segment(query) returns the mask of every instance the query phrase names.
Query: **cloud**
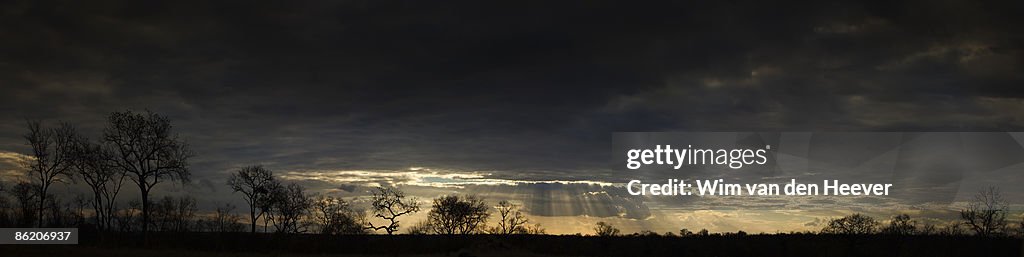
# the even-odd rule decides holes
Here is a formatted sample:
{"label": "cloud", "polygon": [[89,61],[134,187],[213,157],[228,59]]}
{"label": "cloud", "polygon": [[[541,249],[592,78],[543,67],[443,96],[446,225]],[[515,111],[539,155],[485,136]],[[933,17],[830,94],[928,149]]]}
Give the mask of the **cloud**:
{"label": "cloud", "polygon": [[295,171],[281,173],[279,177],[286,181],[305,184],[309,189],[316,191],[336,192],[346,196],[367,197],[376,186],[399,187],[413,195],[429,199],[438,196],[452,193],[481,195],[491,202],[509,200],[522,203],[524,212],[538,216],[574,216],[617,217],[633,219],[644,219],[651,215],[642,198],[630,196],[620,187],[608,182],[588,181],[524,180],[514,180],[494,178],[488,173],[474,172],[462,172],[415,167],[406,170],[392,171]]}
{"label": "cloud", "polygon": [[[643,205],[687,203],[682,200],[638,201],[590,186],[621,182],[627,175],[609,168],[609,134],[620,131],[1012,131],[1024,128],[1024,95],[1020,19],[1009,2],[875,3],[844,1],[783,5],[755,1],[639,4],[589,3],[585,8],[562,2],[514,3],[473,2],[451,5],[423,2],[397,4],[388,1],[312,2],[281,5],[253,2],[242,5],[219,3],[138,3],[130,1],[38,3],[30,0],[0,3],[3,60],[0,75],[0,152],[23,152],[23,118],[71,121],[92,138],[98,138],[108,112],[127,109],[150,109],[171,117],[175,131],[188,141],[198,155],[190,161],[194,180],[203,185],[183,188],[219,200],[233,197],[228,190],[217,190],[230,172],[243,165],[262,164],[293,181],[358,196],[370,186],[391,184],[418,189],[423,197],[482,188],[518,187],[542,194],[525,202],[542,214],[646,217],[657,216],[657,210],[643,211]],[[904,173],[903,181],[931,178],[913,192],[955,192],[953,183],[940,183],[956,172],[943,172],[939,178]],[[757,177],[788,177],[817,171],[760,172]],[[785,203],[766,201],[750,205],[773,206],[821,205],[825,202]],[[972,183],[986,181],[973,171],[963,171]],[[4,160],[0,172],[13,175],[17,170]],[[413,171],[408,167],[432,167],[431,172]],[[778,158],[802,160],[787,153]]]}
{"label": "cloud", "polygon": [[0,151],[0,182],[13,182],[24,181],[28,179],[26,174],[27,170],[27,166],[34,158],[30,156],[18,153],[5,151]]}
{"label": "cloud", "polygon": [[413,186],[447,188],[463,188],[470,185],[508,185],[512,186],[524,184],[581,184],[605,186],[611,186],[613,183],[586,180],[578,181],[544,180],[517,180],[493,178],[491,173],[477,172],[461,172],[446,170],[434,170],[416,167],[405,170],[394,171],[382,170],[371,171],[355,170],[331,171],[289,171],[277,175],[284,180],[314,180],[332,183],[340,183],[349,187],[353,185],[372,186]]}

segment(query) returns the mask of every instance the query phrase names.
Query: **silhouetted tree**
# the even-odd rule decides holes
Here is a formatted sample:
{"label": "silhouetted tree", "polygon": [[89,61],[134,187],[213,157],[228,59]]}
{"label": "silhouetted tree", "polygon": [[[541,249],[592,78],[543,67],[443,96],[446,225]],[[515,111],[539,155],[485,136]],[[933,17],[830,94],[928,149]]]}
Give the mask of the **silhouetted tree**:
{"label": "silhouetted tree", "polygon": [[521,227],[525,230],[524,234],[535,235],[541,235],[546,234],[546,229],[542,227],[541,223],[536,223],[531,225]]}
{"label": "silhouetted tree", "polygon": [[487,220],[490,214],[486,202],[480,197],[473,195],[467,195],[463,196],[455,195],[449,195],[434,199],[431,211],[429,212],[428,217],[436,234],[444,234],[448,235],[457,234],[469,234],[477,232]]}
{"label": "silhouetted tree", "polygon": [[872,217],[857,213],[844,217],[835,219],[831,219],[821,232],[827,234],[854,234],[858,235],[874,233],[879,223]]}
{"label": "silhouetted tree", "polygon": [[122,232],[131,232],[135,231],[141,227],[138,220],[141,212],[141,203],[137,200],[130,200],[127,204],[126,208],[118,212],[115,212],[115,220],[118,226],[118,230]]}
{"label": "silhouetted tree", "polygon": [[933,224],[924,224],[919,230],[918,228],[917,234],[922,235],[932,235],[937,234],[937,227]]}
{"label": "silhouetted tree", "polygon": [[44,214],[47,204],[48,189],[54,183],[71,176],[69,168],[71,140],[74,134],[74,129],[69,123],[62,123],[58,128],[44,128],[41,121],[28,121],[29,132],[24,136],[32,150],[32,160],[29,165],[29,172],[35,183],[38,205],[37,226],[42,228]]}
{"label": "silhouetted tree", "polygon": [[316,223],[320,234],[336,235],[339,234],[367,234],[367,228],[362,225],[366,223],[364,213],[353,209],[350,204],[342,199],[330,196],[320,194],[316,194],[313,198],[312,207],[312,213],[313,219]]}
{"label": "silhouetted tree", "polygon": [[14,220],[13,207],[11,203],[5,195],[9,189],[1,180],[0,183],[0,227],[14,227]]}
{"label": "silhouetted tree", "polygon": [[402,216],[413,213],[418,212],[420,208],[417,198],[407,198],[403,192],[395,188],[387,187],[378,187],[376,192],[372,197],[372,207],[374,216],[389,221],[388,225],[375,226],[370,222],[367,223],[371,229],[378,230],[384,229],[389,235],[394,233],[399,229],[400,225],[397,219]]}
{"label": "silhouetted tree", "polygon": [[195,219],[195,213],[198,211],[195,198],[188,196],[182,196],[177,198],[169,196],[165,196],[159,201],[153,203],[152,219],[156,228],[161,231],[186,232],[192,230],[192,223]]}
{"label": "silhouetted tree", "polygon": [[422,220],[409,227],[408,232],[409,234],[416,235],[423,235],[430,234],[434,232],[434,228],[433,228],[431,223],[430,220]]}
{"label": "silhouetted tree", "polygon": [[277,232],[284,233],[301,233],[305,232],[305,224],[302,223],[302,218],[306,215],[310,208],[311,202],[308,196],[304,193],[304,188],[297,184],[291,183],[284,187],[278,187],[275,191],[271,193],[272,199],[271,217],[274,225]]}
{"label": "silhouetted tree", "polygon": [[242,167],[230,176],[227,183],[235,192],[241,192],[249,206],[251,233],[255,233],[257,220],[262,217],[270,205],[271,198],[270,193],[276,188],[280,187],[280,183],[274,178],[272,172],[261,165]]}
{"label": "silhouetted tree", "polygon": [[961,210],[960,215],[966,225],[979,236],[990,236],[1004,234],[1006,226],[1006,217],[1008,210],[1008,205],[997,188],[993,187],[989,187],[988,189],[980,191],[968,205],[966,210]]}
{"label": "silhouetted tree", "polygon": [[37,200],[37,186],[27,182],[20,182],[11,188],[9,192],[16,201],[15,220],[15,225],[21,227],[31,226],[36,221],[38,213],[37,211],[39,202]]}
{"label": "silhouetted tree", "polygon": [[169,119],[149,111],[142,113],[136,113],[129,110],[124,112],[113,112],[108,119],[108,126],[104,131],[104,140],[113,150],[113,164],[130,175],[129,179],[138,186],[142,200],[142,229],[143,233],[147,232],[149,224],[149,196],[152,188],[161,182],[177,180],[186,183],[190,177],[187,161],[193,154],[184,142],[171,132],[172,126]]}
{"label": "silhouetted tree", "polygon": [[952,236],[960,236],[965,234],[964,224],[962,223],[956,222],[943,227],[938,233],[939,235]]}
{"label": "silhouetted tree", "polygon": [[196,198],[189,196],[180,196],[178,200],[176,211],[174,212],[173,225],[172,227],[173,231],[184,232],[191,231],[194,220],[195,222],[196,213],[198,210]]}
{"label": "silhouetted tree", "polygon": [[597,222],[594,228],[596,236],[618,236],[620,232],[621,231],[610,224],[602,221],[601,222]]}
{"label": "silhouetted tree", "polygon": [[267,187],[269,192],[263,201],[258,202],[259,211],[263,213],[263,221],[264,233],[267,233],[270,226],[270,222],[274,220],[275,212],[273,211],[278,200],[283,198],[277,195],[285,190],[285,186],[279,182],[275,180],[275,183],[272,183]]}
{"label": "silhouetted tree", "polygon": [[176,208],[176,203],[172,196],[163,196],[165,197],[154,200],[150,207],[150,221],[152,224],[152,228],[156,231],[171,231],[170,227],[172,223],[171,219]]}
{"label": "silhouetted tree", "polygon": [[67,204],[51,193],[47,198],[46,205],[47,205],[45,214],[47,222],[45,226],[54,227],[74,227],[80,225],[76,223],[79,219],[72,208],[70,204]]}
{"label": "silhouetted tree", "polygon": [[84,194],[76,194],[72,201],[74,209],[72,213],[73,222],[76,226],[85,225],[86,211],[85,213],[86,208],[90,205],[92,201],[87,198]]}
{"label": "silhouetted tree", "polygon": [[233,213],[236,207],[230,204],[218,205],[213,214],[205,223],[205,230],[211,232],[239,232],[244,230],[244,225],[240,222],[242,217]]}
{"label": "silhouetted tree", "polygon": [[900,214],[893,217],[890,221],[888,225],[882,229],[882,233],[886,234],[899,235],[910,235],[915,234],[916,230],[916,226],[915,222],[911,220],[910,216],[907,214]]}
{"label": "silhouetted tree", "polygon": [[116,199],[123,185],[125,174],[122,170],[113,165],[113,155],[101,145],[92,142],[86,137],[76,134],[71,140],[69,164],[74,174],[87,184],[93,193],[91,203],[95,214],[98,227],[105,230],[113,226],[114,213],[117,209],[116,204]]}
{"label": "silhouetted tree", "polygon": [[498,225],[489,229],[491,234],[500,234],[504,235],[515,234],[525,234],[528,232],[526,227],[523,226],[529,221],[519,210],[519,206],[505,200],[501,200],[496,208],[500,219]]}

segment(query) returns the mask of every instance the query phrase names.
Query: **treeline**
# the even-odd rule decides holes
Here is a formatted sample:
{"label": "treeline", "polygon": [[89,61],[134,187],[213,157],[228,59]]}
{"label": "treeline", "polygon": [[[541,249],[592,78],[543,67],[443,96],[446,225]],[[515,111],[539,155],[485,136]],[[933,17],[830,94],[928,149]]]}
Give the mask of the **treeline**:
{"label": "treeline", "polygon": [[[355,209],[348,200],[318,193],[308,193],[298,184],[283,184],[273,177],[271,171],[260,166],[249,166],[236,171],[227,184],[243,195],[250,207],[249,225],[244,224],[245,217],[236,213],[236,206],[225,204],[219,206],[211,213],[200,215],[195,198],[190,196],[165,196],[150,203],[150,219],[143,218],[142,203],[138,200],[131,200],[122,208],[113,208],[108,220],[90,207],[91,203],[84,195],[77,195],[72,201],[64,203],[54,195],[47,196],[48,207],[44,208],[44,222],[39,222],[36,190],[37,186],[24,181],[4,190],[5,194],[0,196],[0,227],[64,227],[84,227],[113,232],[142,232],[147,226],[150,231],[175,232],[260,232],[256,224],[262,224],[262,232],[289,233],[310,233],[336,235],[345,234],[371,234],[375,229],[394,234],[400,229],[403,216],[420,211],[419,200],[408,196],[396,188],[378,187],[372,197],[371,210]],[[520,206],[507,201],[501,201],[495,206],[491,206],[481,197],[470,195],[449,195],[434,199],[426,219],[408,228],[409,234],[544,234],[545,230],[538,224],[531,224],[520,210]],[[380,225],[370,221],[371,216],[385,222]]]}
{"label": "treeline", "polygon": [[[172,132],[172,126],[168,118],[149,111],[140,112],[128,111],[110,113],[101,135],[93,139],[79,132],[72,124],[63,122],[54,127],[47,127],[40,121],[27,121],[26,143],[33,150],[23,164],[27,169],[26,180],[12,185],[0,185],[0,227],[90,227],[103,231],[131,232],[166,231],[180,232],[193,231],[235,232],[244,230],[243,217],[234,214],[235,206],[220,205],[212,215],[199,215],[195,198],[187,196],[152,199],[151,192],[155,186],[167,181],[188,182],[191,175],[188,160],[194,155],[187,143]],[[309,194],[298,183],[283,184],[266,168],[257,165],[240,168],[227,180],[227,185],[242,195],[248,205],[249,231],[255,233],[260,223],[265,232],[294,233],[344,234],[367,234],[377,230],[392,234],[399,230],[403,216],[420,211],[419,201],[394,188],[378,188],[372,197],[372,205],[369,211],[355,209],[349,202],[337,197],[319,194]],[[544,233],[539,224],[529,225],[517,205],[502,200],[495,208],[499,222],[493,227],[487,225],[493,208],[480,197],[451,195],[435,199],[429,211],[429,219],[409,229],[416,234],[460,234],[483,233],[505,234]],[[79,195],[70,202],[63,202],[49,191],[54,184],[80,183],[89,186],[91,195]],[[128,201],[126,206],[119,206],[118,197],[126,185],[138,188],[141,199]],[[371,219],[384,220],[375,225]]]}
{"label": "treeline", "polygon": [[[149,111],[135,112],[129,111],[111,113],[101,134],[93,139],[79,132],[72,124],[62,122],[50,128],[39,121],[27,121],[26,143],[33,151],[22,162],[27,169],[26,180],[7,185],[0,183],[0,227],[87,227],[102,231],[125,232],[172,231],[241,232],[247,230],[252,233],[261,232],[289,233],[346,234],[369,234],[375,231],[393,234],[403,228],[402,220],[409,215],[422,211],[419,200],[391,187],[377,187],[372,194],[369,208],[364,210],[339,197],[308,192],[300,185],[293,183],[286,184],[276,178],[272,171],[260,165],[246,166],[233,172],[225,184],[245,200],[248,217],[236,214],[236,207],[228,204],[218,206],[213,213],[199,214],[195,197],[188,196],[153,198],[150,193],[155,186],[167,181],[187,183],[191,177],[188,160],[194,155],[187,143],[172,132],[172,126],[168,118]],[[961,221],[940,227],[930,224],[919,224],[905,214],[894,216],[886,226],[872,217],[861,214],[832,219],[817,233],[828,234],[966,235],[993,236],[1024,235],[1024,220],[1013,225],[1008,219],[1008,205],[997,189],[991,188],[979,193],[960,214]],[[531,224],[516,204],[506,201],[491,205],[481,197],[473,195],[446,195],[431,200],[426,219],[405,228],[409,234],[544,234],[545,230],[538,224]],[[66,201],[49,192],[53,184],[84,183],[91,191]],[[125,186],[137,188],[141,199],[128,201],[123,207],[117,199]],[[621,230],[600,221],[594,228],[595,235],[618,236]],[[713,235],[705,229],[695,232],[682,228],[678,236]],[[644,231],[632,235],[659,235],[655,232]],[[743,231],[727,235],[746,235]]]}
{"label": "treeline", "polygon": [[271,227],[278,233],[309,233],[332,234],[369,234],[369,228],[365,225],[366,221],[363,211],[354,209],[349,202],[337,197],[320,194],[308,194],[302,186],[293,183],[284,185],[274,177],[271,171],[259,165],[245,167],[233,173],[227,183],[235,192],[241,193],[249,208],[249,230],[253,233],[257,232],[257,225],[262,221],[264,232],[268,232]]}
{"label": "treeline", "polygon": [[997,188],[991,187],[977,193],[967,207],[959,212],[960,220],[941,227],[931,224],[920,224],[907,214],[899,214],[891,218],[888,223],[884,224],[872,217],[858,213],[843,217],[829,220],[820,233],[829,234],[854,234],[858,235],[871,234],[910,235],[947,235],[951,236],[972,235],[987,237],[992,236],[1024,236],[1024,218],[1015,224],[1008,219],[1009,205]]}
{"label": "treeline", "polygon": [[[148,111],[140,113],[126,111],[111,113],[101,134],[94,139],[80,132],[70,123],[60,122],[56,127],[47,127],[40,121],[26,121],[27,131],[23,138],[31,150],[28,158],[24,159],[22,165],[27,168],[26,180],[8,185],[0,184],[0,227],[84,227],[107,231],[131,232],[138,231],[242,231],[241,216],[234,214],[235,207],[230,205],[219,206],[211,215],[199,216],[195,198],[187,196],[151,199],[150,193],[153,187],[165,181],[189,182],[188,159],[193,155],[187,144],[172,132],[172,126],[168,118]],[[81,183],[88,186],[90,194],[76,196],[66,203],[50,192],[51,185]],[[126,185],[138,188],[142,200],[129,200],[125,206],[119,206],[118,197]]]}
{"label": "treeline", "polygon": [[[47,198],[43,216],[39,216],[38,198],[33,194],[35,186],[27,182],[21,182],[11,186],[2,187],[4,194],[0,195],[0,227],[37,227],[42,219],[42,227],[75,227],[120,232],[135,232],[142,231],[143,225],[141,202],[137,200],[128,201],[124,207],[111,212],[110,219],[104,222],[97,212],[91,209],[91,202],[83,195],[78,195],[65,202],[53,194]],[[208,232],[239,232],[245,230],[241,216],[235,213],[236,207],[229,204],[219,206],[209,215],[200,215],[196,203],[196,199],[190,196],[175,197],[166,196],[151,203],[151,217],[149,225],[151,231],[183,232],[195,231]],[[101,223],[108,224],[101,227]]]}
{"label": "treeline", "polygon": [[[1010,236],[1024,237],[1024,217],[1015,224],[1008,219],[1009,205],[997,188],[991,187],[977,193],[967,207],[959,212],[960,220],[940,226],[930,223],[924,223],[913,220],[909,214],[897,214],[886,222],[881,221],[873,217],[859,213],[855,213],[847,216],[829,219],[820,231],[793,232],[793,234],[857,235],[895,235],[899,236],[922,235],[957,236],[1005,237]],[[679,236],[683,237],[706,236],[744,236],[748,234],[744,231],[717,233],[711,233],[706,228],[695,232],[683,227],[678,235],[672,232],[661,234],[651,231],[642,231],[627,236],[667,236],[672,237]],[[596,236],[622,236],[619,229],[605,222],[598,222],[593,228]]]}
{"label": "treeline", "polygon": [[[98,139],[92,139],[77,130],[72,124],[63,122],[54,127],[47,127],[40,121],[27,121],[28,132],[24,136],[27,145],[31,147],[31,152],[22,164],[28,169],[26,181],[21,181],[12,186],[0,186],[13,201],[5,197],[0,202],[0,215],[6,216],[5,222],[15,226],[60,227],[85,224],[87,206],[92,217],[90,224],[102,230],[124,230],[135,229],[129,223],[138,225],[142,232],[148,231],[151,225],[162,225],[163,221],[158,222],[150,219],[154,214],[166,216],[168,208],[162,200],[158,206],[149,198],[153,187],[165,181],[188,182],[190,175],[188,168],[188,159],[193,155],[186,143],[171,131],[172,127],[169,119],[148,111],[141,113],[127,111],[110,113],[106,125]],[[58,198],[49,192],[52,185],[79,182],[86,184],[91,190],[91,197],[80,196],[75,198],[72,204],[62,204]],[[119,208],[117,198],[124,185],[134,185],[139,191],[142,198],[137,207]],[[129,218],[141,217],[141,221],[128,223]],[[157,206],[161,209],[157,214],[152,212]]]}
{"label": "treeline", "polygon": [[[392,187],[377,187],[373,193],[369,210],[356,209],[351,203],[341,198],[317,193],[309,194],[297,183],[284,184],[275,178],[272,171],[260,165],[255,165],[242,168],[234,172],[226,183],[244,198],[249,208],[250,232],[258,232],[256,224],[263,224],[264,232],[273,227],[275,232],[283,233],[354,234],[368,234],[376,230],[392,235],[401,229],[401,218],[422,210],[418,199],[406,196],[404,192]],[[519,206],[507,201],[502,201],[492,207],[483,198],[472,195],[449,195],[433,199],[427,219],[408,228],[409,234],[475,234],[479,233],[500,234],[544,234],[544,229],[538,224],[528,225],[529,220],[522,213]],[[495,226],[488,226],[492,218],[498,222]]]}

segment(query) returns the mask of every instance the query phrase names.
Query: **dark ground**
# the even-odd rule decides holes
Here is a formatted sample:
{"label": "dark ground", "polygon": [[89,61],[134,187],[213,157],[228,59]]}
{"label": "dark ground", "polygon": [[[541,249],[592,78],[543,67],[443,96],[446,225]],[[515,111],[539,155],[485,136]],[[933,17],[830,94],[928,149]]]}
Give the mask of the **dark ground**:
{"label": "dark ground", "polygon": [[280,235],[236,233],[152,233],[145,240],[139,234],[82,234],[80,245],[0,245],[0,256],[163,256],[186,257],[221,256],[1022,256],[1023,241],[1017,238],[992,238],[936,236],[894,236],[766,235],[688,237],[662,237],[650,236],[628,237],[535,236],[492,236],[488,235],[454,236],[371,235],[363,236]]}

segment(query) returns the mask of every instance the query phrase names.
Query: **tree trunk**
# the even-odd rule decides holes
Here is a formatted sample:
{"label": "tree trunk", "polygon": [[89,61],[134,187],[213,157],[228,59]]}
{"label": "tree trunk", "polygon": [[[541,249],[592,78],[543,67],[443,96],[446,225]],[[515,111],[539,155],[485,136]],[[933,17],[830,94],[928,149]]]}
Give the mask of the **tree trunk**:
{"label": "tree trunk", "polygon": [[255,209],[252,207],[250,207],[251,223],[251,233],[254,234],[255,234],[256,230],[256,224],[257,220],[255,212]]}
{"label": "tree trunk", "polygon": [[148,196],[149,192],[144,185],[140,185],[140,189],[142,201],[142,212],[143,218],[142,231],[144,236],[148,232],[149,222],[149,205]]}
{"label": "tree trunk", "polygon": [[[92,190],[94,193],[93,206],[97,224],[101,231],[105,231],[107,227],[106,217],[107,215],[105,213],[106,211],[103,204],[101,196],[97,189]],[[84,214],[83,217],[84,219]]]}
{"label": "tree trunk", "polygon": [[39,200],[38,212],[37,221],[37,227],[42,228],[43,226],[44,215],[44,211],[46,206],[46,193],[48,185],[44,182],[40,185]]}

